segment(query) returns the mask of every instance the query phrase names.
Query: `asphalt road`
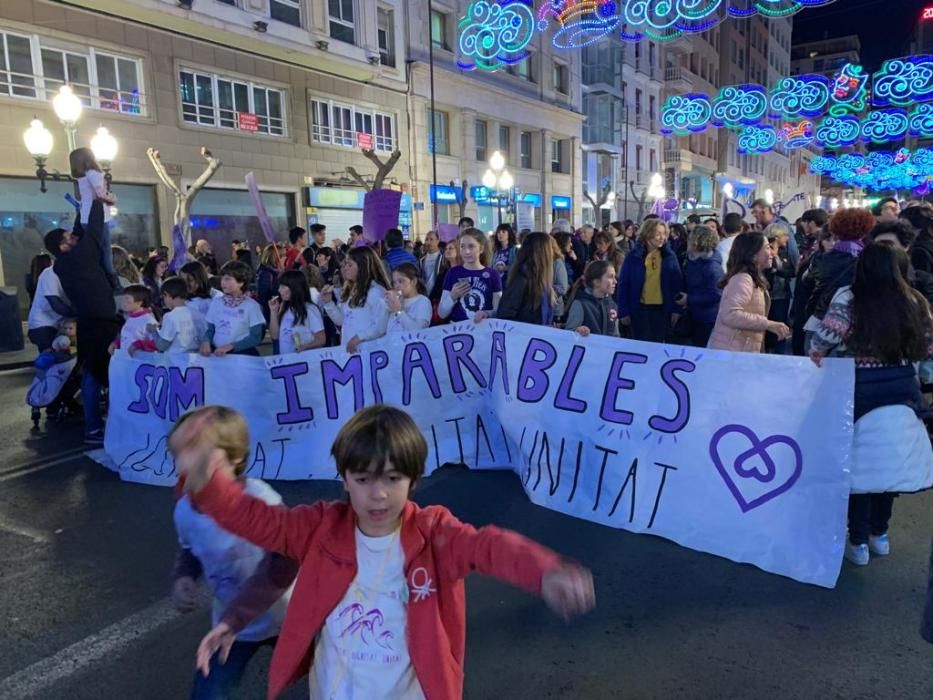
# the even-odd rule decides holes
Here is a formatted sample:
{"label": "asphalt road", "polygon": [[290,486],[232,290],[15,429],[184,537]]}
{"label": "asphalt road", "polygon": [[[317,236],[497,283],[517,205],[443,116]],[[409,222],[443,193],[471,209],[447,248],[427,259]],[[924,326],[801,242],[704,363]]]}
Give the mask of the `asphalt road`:
{"label": "asphalt road", "polygon": [[[846,564],[836,590],[822,590],[681,547],[656,537],[634,535],[560,515],[530,504],[512,473],[475,473],[447,468],[424,482],[415,499],[422,503],[442,503],[463,519],[478,525],[492,523],[516,529],[591,567],[596,577],[598,610],[570,625],[563,624],[536,599],[497,582],[476,577],[468,580],[466,699],[680,699],[929,700],[933,695],[933,648],[918,637],[933,519],[933,494],[898,498],[891,529],[893,555],[859,570]],[[0,621],[0,699],[37,698],[57,700],[161,700],[188,697],[195,645],[210,624],[206,610],[181,617],[169,606],[170,570],[176,545],[171,518],[172,498],[168,490],[121,483],[114,475],[80,454],[80,424],[44,426],[41,435],[30,435],[29,411],[22,403],[29,373],[0,374]],[[339,494],[337,483],[278,483],[274,484],[290,505]],[[242,691],[242,698],[263,698],[269,652],[256,657]],[[287,698],[308,697],[299,686]]]}

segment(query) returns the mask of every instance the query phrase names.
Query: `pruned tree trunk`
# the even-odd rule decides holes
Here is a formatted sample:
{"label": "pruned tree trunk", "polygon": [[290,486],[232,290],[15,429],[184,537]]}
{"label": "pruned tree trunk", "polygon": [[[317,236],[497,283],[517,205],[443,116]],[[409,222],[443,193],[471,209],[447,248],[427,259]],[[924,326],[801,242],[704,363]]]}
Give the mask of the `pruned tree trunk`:
{"label": "pruned tree trunk", "polygon": [[201,147],[201,155],[207,162],[207,166],[202,173],[186,191],[182,191],[181,187],[169,176],[162,161],[158,150],[151,147],[146,150],[148,158],[161,182],[175,195],[176,201],[174,216],[174,224],[181,228],[186,245],[190,247],[192,245],[189,213],[195,198],[199,192],[210,180],[222,164],[220,160],[212,155],[211,151],[205,147]]}
{"label": "pruned tree trunk", "polygon": [[[460,184],[460,196],[458,200],[459,218],[462,219],[466,216],[466,208],[468,201],[467,197],[469,186],[467,180],[462,180]],[[450,181],[450,187],[456,187],[455,181]]]}
{"label": "pruned tree trunk", "polygon": [[395,150],[385,162],[371,150],[361,150],[362,155],[375,164],[377,168],[377,172],[371,185],[364,179],[354,167],[350,166],[346,167],[347,174],[356,182],[367,191],[382,189],[384,181],[401,157],[401,151]]}
{"label": "pruned tree trunk", "polygon": [[630,181],[629,185],[633,198],[638,204],[638,213],[636,223],[640,223],[643,219],[644,215],[644,209],[647,197],[648,191],[647,187],[644,188],[640,197],[637,194],[635,190],[635,181]]}

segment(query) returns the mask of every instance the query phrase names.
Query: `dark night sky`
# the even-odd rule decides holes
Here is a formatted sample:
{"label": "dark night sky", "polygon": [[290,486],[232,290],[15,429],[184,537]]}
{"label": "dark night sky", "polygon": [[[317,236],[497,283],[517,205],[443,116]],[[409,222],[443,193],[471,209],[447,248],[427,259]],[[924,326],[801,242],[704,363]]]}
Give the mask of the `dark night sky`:
{"label": "dark night sky", "polygon": [[907,55],[915,27],[919,21],[923,7],[933,6],[933,0],[837,0],[827,6],[804,10],[795,16],[793,36],[795,42],[821,39],[858,33],[862,46],[862,62],[870,71],[878,68],[883,60]]}

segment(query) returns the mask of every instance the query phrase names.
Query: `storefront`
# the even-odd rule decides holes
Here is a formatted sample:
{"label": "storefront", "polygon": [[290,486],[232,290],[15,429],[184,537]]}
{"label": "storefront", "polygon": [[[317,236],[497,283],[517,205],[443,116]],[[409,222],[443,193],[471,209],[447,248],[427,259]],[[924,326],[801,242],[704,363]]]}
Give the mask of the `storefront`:
{"label": "storefront", "polygon": [[[46,193],[41,193],[38,180],[31,178],[0,177],[0,256],[5,284],[17,287],[20,304],[25,313],[29,303],[25,280],[33,257],[44,250],[43,237],[47,231],[60,227],[71,230],[76,214],[75,209],[64,197],[74,193],[73,183],[65,181],[48,181]],[[113,190],[117,198],[117,212],[112,225],[112,242],[144,258],[150,247],[159,245],[159,224],[154,185],[134,185],[114,183]]]}
{"label": "storefront", "polygon": [[[256,246],[264,246],[267,242],[258,224],[256,209],[248,192],[244,190],[234,190],[205,188],[198,193],[190,213],[192,242],[203,238],[210,243],[219,263],[227,262],[232,254],[232,241],[248,242],[250,250],[255,250]],[[295,196],[290,193],[268,193],[261,193],[262,201],[279,240],[286,241],[288,231],[295,221]]]}
{"label": "storefront", "polygon": [[[347,240],[349,228],[356,225],[362,225],[365,191],[358,189],[327,187],[312,187],[307,189],[306,213],[308,226],[318,223],[327,226],[328,242],[334,238]],[[399,226],[406,238],[410,235],[412,223],[412,196],[403,192],[399,218]]]}
{"label": "storefront", "polygon": [[429,187],[430,193],[430,201],[436,208],[438,223],[458,223],[460,216],[460,203],[462,195],[462,190],[458,187],[431,184]]}

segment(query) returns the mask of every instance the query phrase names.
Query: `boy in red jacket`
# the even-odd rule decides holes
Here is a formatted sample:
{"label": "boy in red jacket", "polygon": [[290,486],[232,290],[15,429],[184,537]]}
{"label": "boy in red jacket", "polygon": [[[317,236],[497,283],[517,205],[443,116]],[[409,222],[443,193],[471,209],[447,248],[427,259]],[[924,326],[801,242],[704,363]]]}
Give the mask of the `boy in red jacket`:
{"label": "boy in red jacket", "polygon": [[195,505],[228,531],[300,563],[299,573],[271,665],[268,698],[276,698],[286,686],[308,672],[312,698],[350,697],[455,700],[462,697],[465,638],[464,577],[472,571],[492,575],[543,597],[546,603],[565,618],[587,611],[596,604],[592,578],[587,570],[563,562],[557,554],[517,534],[493,527],[476,528],[460,522],[443,506],[419,507],[408,499],[412,488],[422,475],[428,449],[421,432],[406,412],[379,404],[360,411],[342,427],[331,450],[349,496],[349,503],[316,503],[288,509],[272,506],[245,493],[227,464],[227,456],[207,438],[214,413],[208,409],[175,427],[168,444]]}

